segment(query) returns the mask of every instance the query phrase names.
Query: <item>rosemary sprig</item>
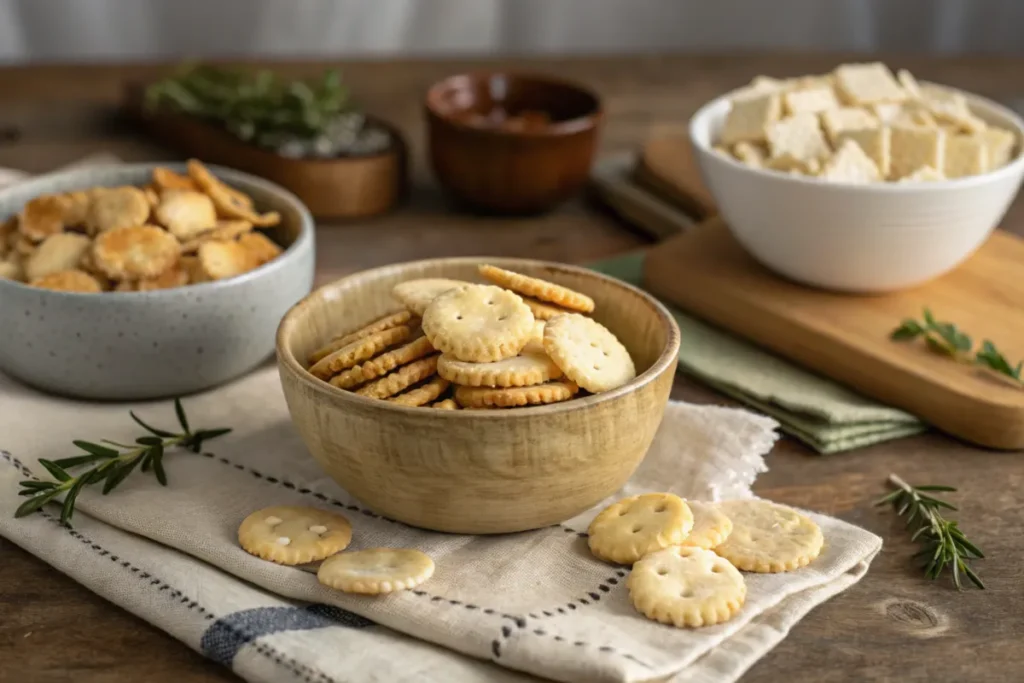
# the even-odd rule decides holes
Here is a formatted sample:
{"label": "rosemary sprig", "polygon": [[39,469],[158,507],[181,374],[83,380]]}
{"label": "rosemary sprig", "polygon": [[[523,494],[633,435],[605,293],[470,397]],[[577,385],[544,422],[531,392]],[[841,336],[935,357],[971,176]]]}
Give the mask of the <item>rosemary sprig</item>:
{"label": "rosemary sprig", "polygon": [[922,559],[925,576],[933,580],[939,577],[946,568],[951,569],[954,584],[958,590],[962,590],[961,575],[965,576],[980,589],[986,588],[981,580],[969,565],[969,561],[985,557],[979,548],[969,541],[959,528],[956,521],[943,519],[940,509],[957,510],[955,506],[928,494],[938,492],[955,492],[955,487],[933,485],[913,487],[895,474],[890,474],[888,481],[896,489],[877,501],[876,505],[891,504],[899,517],[906,516],[906,526],[910,526],[916,521],[917,527],[910,538],[925,547],[913,556]]}
{"label": "rosemary sprig", "polygon": [[893,341],[907,341],[922,338],[929,348],[937,353],[948,356],[960,362],[971,363],[985,367],[1024,385],[1022,374],[1024,370],[1024,360],[1012,365],[990,340],[984,340],[980,350],[972,353],[974,347],[971,337],[957,328],[953,323],[937,321],[929,309],[925,308],[923,312],[923,321],[912,319],[906,319],[889,335]]}
{"label": "rosemary sprig", "polygon": [[[199,453],[204,441],[229,433],[231,429],[227,428],[192,430],[180,400],[176,398],[174,404],[176,415],[182,431],[178,433],[154,427],[145,422],[133,412],[129,411],[131,418],[150,434],[136,438],[134,444],[125,444],[105,439],[98,443],[75,439],[72,443],[84,452],[67,458],[54,460],[40,459],[39,463],[54,477],[55,481],[28,480],[20,482],[21,490],[18,495],[29,497],[15,512],[15,517],[27,516],[58,496],[64,494],[63,505],[60,519],[62,523],[69,524],[78,494],[86,486],[103,482],[102,494],[107,495],[138,467],[144,472],[151,470],[160,484],[166,486],[168,480],[162,463],[166,450],[178,447]],[[73,476],[68,470],[90,464],[90,469]]]}

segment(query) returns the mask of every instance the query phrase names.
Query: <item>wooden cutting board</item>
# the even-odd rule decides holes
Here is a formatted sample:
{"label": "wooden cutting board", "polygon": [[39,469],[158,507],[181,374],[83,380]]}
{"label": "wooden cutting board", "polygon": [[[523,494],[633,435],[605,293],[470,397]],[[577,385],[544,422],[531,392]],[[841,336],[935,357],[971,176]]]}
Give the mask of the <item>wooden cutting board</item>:
{"label": "wooden cutting board", "polygon": [[639,156],[632,180],[638,186],[689,215],[711,216],[708,220],[652,248],[645,261],[644,286],[675,305],[797,363],[885,403],[907,410],[946,432],[980,445],[1007,450],[1024,449],[1024,389],[983,368],[957,363],[927,350],[921,342],[896,343],[888,335],[906,317],[921,319],[923,308],[928,306],[939,320],[952,322],[973,337],[976,345],[990,338],[1013,364],[1024,358],[1024,240],[998,230],[982,248],[954,272],[923,286],[894,294],[867,296],[835,294],[800,286],[771,273],[745,253],[722,222],[693,162],[688,139],[681,133],[654,136]]}

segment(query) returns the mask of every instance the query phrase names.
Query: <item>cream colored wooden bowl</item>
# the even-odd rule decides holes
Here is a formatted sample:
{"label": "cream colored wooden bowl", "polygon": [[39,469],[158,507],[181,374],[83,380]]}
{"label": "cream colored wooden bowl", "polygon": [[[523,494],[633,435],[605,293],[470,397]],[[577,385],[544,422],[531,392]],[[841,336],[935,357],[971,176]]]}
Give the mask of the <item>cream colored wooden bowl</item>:
{"label": "cream colored wooden bowl", "polygon": [[[280,375],[291,416],[304,442],[326,472],[353,496],[384,516],[419,527],[446,532],[485,534],[523,531],[560,523],[590,508],[620,488],[641,462],[660,424],[673,381],[680,341],[679,329],[667,310],[649,295],[619,281],[582,268],[522,259],[454,258],[405,263],[358,273],[320,288],[288,311],[277,332],[277,350]],[[396,283],[420,277],[446,277],[478,281],[476,266],[483,261],[559,283],[588,294],[597,302],[594,317],[615,333],[632,354],[639,375],[630,383],[612,391],[553,405],[505,410],[453,411],[405,407],[356,395],[311,377],[304,368],[307,355],[340,330],[351,329],[400,307],[390,293]]]}

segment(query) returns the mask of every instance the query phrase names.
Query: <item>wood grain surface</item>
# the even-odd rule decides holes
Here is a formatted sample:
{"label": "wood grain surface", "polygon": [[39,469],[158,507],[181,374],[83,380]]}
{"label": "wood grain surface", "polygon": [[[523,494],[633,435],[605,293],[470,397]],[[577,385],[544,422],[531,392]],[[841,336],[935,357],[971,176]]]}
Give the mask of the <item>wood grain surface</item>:
{"label": "wood grain surface", "polygon": [[[975,448],[934,433],[828,457],[816,456],[792,440],[783,438],[766,460],[770,468],[754,486],[759,495],[837,516],[881,535],[886,543],[864,580],[813,611],[743,677],[744,683],[841,683],[868,681],[997,683],[1016,679],[1024,668],[1024,591],[1024,567],[1019,560],[1024,543],[1024,457]],[[322,283],[367,267],[417,258],[487,254],[581,263],[645,245],[640,234],[578,203],[534,220],[482,220],[450,212],[424,169],[420,99],[429,84],[445,75],[470,68],[516,66],[547,71],[585,82],[602,94],[607,112],[601,150],[606,153],[636,150],[654,126],[682,122],[705,101],[762,73],[784,77],[827,71],[849,55],[748,54],[556,59],[528,61],[445,60],[425,62],[351,62],[339,66],[368,110],[395,122],[409,138],[415,190],[409,207],[381,219],[342,227],[321,222],[318,237],[318,279]],[[158,683],[238,681],[230,672],[202,659],[169,636],[108,603],[5,540],[0,540],[0,679],[3,683],[118,682]],[[152,79],[166,66],[53,66],[0,69],[0,164],[40,172],[94,152],[108,151],[130,160],[171,159],[174,154],[153,144],[115,115],[124,81]],[[958,594],[944,581],[929,583],[910,565],[911,547],[901,521],[871,505],[892,470],[917,483],[948,483],[961,488],[953,497],[962,526],[989,556],[977,566],[989,589]],[[913,58],[890,60],[922,77],[1001,99],[1019,97],[1022,59],[968,57],[940,60]],[[726,404],[731,402],[679,376],[672,395],[678,399]],[[1019,232],[1024,216],[1024,202],[1017,200],[1004,224]],[[289,73],[316,73],[324,64],[287,64]]]}
{"label": "wood grain surface", "polygon": [[974,337],[979,348],[982,339],[992,339],[1013,364],[1024,355],[1024,239],[999,230],[963,265],[940,279],[908,290],[880,296],[851,296],[803,287],[775,275],[751,258],[731,235],[724,222],[716,218],[652,249],[645,262],[644,286],[663,299],[792,360],[881,401],[907,410],[946,432],[987,447],[1024,450],[1024,388],[991,372],[953,362],[947,357],[929,351],[923,343],[894,343],[888,335],[905,318],[921,319],[924,308],[930,308],[940,321],[951,321]]}

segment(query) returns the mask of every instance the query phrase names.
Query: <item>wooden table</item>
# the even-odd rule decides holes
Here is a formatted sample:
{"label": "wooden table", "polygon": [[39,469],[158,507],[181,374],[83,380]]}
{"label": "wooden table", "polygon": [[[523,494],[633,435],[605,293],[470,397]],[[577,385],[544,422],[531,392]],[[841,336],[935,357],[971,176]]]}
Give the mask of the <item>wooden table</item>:
{"label": "wooden table", "polygon": [[[810,613],[779,646],[752,668],[743,681],[988,681],[1019,680],[1024,669],[1024,572],[1020,561],[1024,538],[1024,456],[986,452],[934,434],[823,458],[784,438],[767,459],[771,470],[759,479],[755,490],[772,499],[832,514],[881,534],[887,542],[865,580]],[[424,168],[420,95],[438,77],[485,62],[435,61],[342,64],[343,72],[366,108],[395,122],[410,137],[416,189],[409,206],[385,218],[349,226],[321,225],[318,236],[318,277],[322,282],[367,267],[415,258],[483,254],[584,262],[646,245],[644,237],[580,202],[535,220],[483,220],[449,213]],[[8,542],[0,539],[0,681],[21,683],[129,681],[143,683],[227,681],[239,679],[182,646],[171,637],[111,605]],[[0,69],[0,165],[40,172],[102,150],[128,160],[169,159],[175,155],[146,141],[112,114],[124,79],[153,76],[157,67],[44,67]],[[653,125],[680,123],[707,99],[760,73],[788,76],[828,71],[842,56],[750,55],[548,60],[519,64],[587,82],[604,95],[608,114],[602,152],[635,149]],[[930,584],[909,563],[914,550],[893,514],[870,506],[893,469],[914,482],[957,484],[962,525],[990,557],[977,565],[989,589],[958,594],[945,580]],[[1017,96],[1024,59],[960,58],[954,60],[898,59],[920,77],[1006,100]],[[727,402],[680,376],[673,396],[696,402]],[[1024,203],[1017,201],[1006,222],[1017,230],[1024,227]],[[323,66],[291,63],[285,69],[301,73]]]}

